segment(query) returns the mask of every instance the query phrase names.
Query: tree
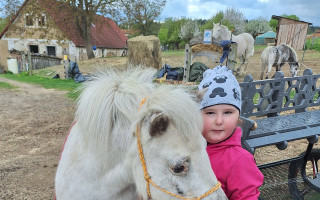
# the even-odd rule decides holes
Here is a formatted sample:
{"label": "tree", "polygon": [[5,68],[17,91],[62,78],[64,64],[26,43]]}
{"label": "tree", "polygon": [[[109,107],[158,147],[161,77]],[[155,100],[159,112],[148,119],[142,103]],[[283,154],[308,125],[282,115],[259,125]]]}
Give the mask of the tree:
{"label": "tree", "polygon": [[[244,32],[245,31],[246,21],[246,20],[243,13],[237,9],[230,7],[231,8],[227,8],[224,13],[224,17],[223,19],[227,21],[225,22],[229,22],[232,23],[228,26],[229,30],[233,29],[234,30],[234,34],[237,35]],[[230,27],[229,26],[234,26],[234,27],[230,29]]]}
{"label": "tree", "polygon": [[180,19],[166,18],[159,31],[158,37],[159,37],[161,44],[166,45],[172,45],[177,49],[179,49],[179,45],[181,42],[181,38],[179,37],[179,33],[181,28],[181,24],[185,22],[187,20],[184,18]]}
{"label": "tree", "polygon": [[1,12],[3,16],[0,17],[0,33],[4,30],[10,20],[12,16],[14,16],[20,7],[22,3],[22,0],[5,0],[0,2],[0,14]]}
{"label": "tree", "polygon": [[272,29],[269,25],[269,23],[267,19],[262,17],[258,17],[257,19],[251,20],[248,22],[245,28],[245,31],[251,34],[254,38],[260,33],[264,33],[268,31],[271,31]]}
{"label": "tree", "polygon": [[8,22],[6,17],[5,19],[0,18],[0,33],[4,30],[7,25]]}
{"label": "tree", "polygon": [[158,36],[159,39],[161,44],[166,45],[169,43],[168,36],[169,29],[165,27],[161,27],[159,31]]}
{"label": "tree", "polygon": [[193,20],[189,19],[182,25],[179,34],[179,36],[183,41],[188,42],[193,38],[200,36],[201,32],[199,26],[197,22],[197,20]]}
{"label": "tree", "polygon": [[201,27],[201,31],[203,31],[205,29],[212,29],[213,27],[213,23],[220,23],[220,22],[230,30],[234,30],[234,34],[238,34],[243,33],[245,29],[246,21],[242,12],[236,9],[231,7],[232,8],[228,8],[223,12],[224,11],[219,11],[212,17]]}
{"label": "tree", "polygon": [[221,11],[219,11],[208,20],[207,21],[203,26],[202,25],[200,29],[202,33],[203,31],[204,33],[204,29],[212,29],[213,27],[213,23],[217,23],[222,22],[224,17],[224,13]]}
{"label": "tree", "polygon": [[136,1],[128,0],[118,0],[115,7],[109,10],[110,15],[118,22],[127,24],[129,29],[134,26],[144,35],[149,35],[154,33],[152,27],[154,24],[154,22],[159,16],[166,3],[166,0],[134,0]]}
{"label": "tree", "polygon": [[74,17],[76,21],[78,31],[79,31],[85,42],[86,50],[88,59],[91,59],[95,57],[93,51],[92,45],[91,30],[91,26],[99,20],[97,13],[101,13],[103,16],[109,10],[109,6],[112,6],[112,3],[116,1],[114,0],[60,0],[60,1],[69,5],[73,8],[73,13],[75,14],[71,17]]}
{"label": "tree", "polygon": [[23,0],[4,0],[0,2],[0,13],[4,14],[3,15],[2,18],[9,18],[15,15],[18,10],[22,4],[23,2]]}

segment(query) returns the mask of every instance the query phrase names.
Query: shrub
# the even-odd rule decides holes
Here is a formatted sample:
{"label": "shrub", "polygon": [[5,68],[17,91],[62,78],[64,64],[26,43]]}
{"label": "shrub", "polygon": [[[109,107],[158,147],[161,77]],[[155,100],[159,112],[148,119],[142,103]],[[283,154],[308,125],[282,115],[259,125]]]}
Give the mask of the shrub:
{"label": "shrub", "polygon": [[306,44],[306,49],[320,51],[320,38],[316,38],[313,43],[312,45],[312,39],[307,39]]}

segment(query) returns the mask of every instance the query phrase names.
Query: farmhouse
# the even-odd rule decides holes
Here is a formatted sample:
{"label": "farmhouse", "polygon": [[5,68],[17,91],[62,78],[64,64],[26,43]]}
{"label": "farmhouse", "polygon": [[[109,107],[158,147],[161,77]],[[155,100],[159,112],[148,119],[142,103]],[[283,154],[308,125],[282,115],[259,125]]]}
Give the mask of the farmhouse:
{"label": "farmhouse", "polygon": [[296,50],[302,50],[304,46],[305,41],[307,34],[308,26],[313,24],[312,23],[296,20],[291,19],[279,16],[272,15],[272,19],[277,19],[278,21],[277,33],[276,40],[276,44],[277,46],[282,44],[283,43],[289,45]]}
{"label": "farmhouse", "polygon": [[[0,35],[0,64],[2,68],[7,69],[7,58],[11,58],[10,51],[15,50],[15,52],[25,52],[29,51],[34,55],[44,55],[48,57],[56,57],[62,59],[66,56],[72,61],[79,61],[87,59],[87,54],[85,46],[85,41],[79,30],[79,26],[71,10],[75,8],[55,0],[26,0],[4,30]],[[91,28],[92,44],[95,57],[116,56],[121,56],[127,48],[127,38],[114,21],[106,17],[95,15],[95,23],[92,23]],[[37,10],[37,15],[32,11]]]}

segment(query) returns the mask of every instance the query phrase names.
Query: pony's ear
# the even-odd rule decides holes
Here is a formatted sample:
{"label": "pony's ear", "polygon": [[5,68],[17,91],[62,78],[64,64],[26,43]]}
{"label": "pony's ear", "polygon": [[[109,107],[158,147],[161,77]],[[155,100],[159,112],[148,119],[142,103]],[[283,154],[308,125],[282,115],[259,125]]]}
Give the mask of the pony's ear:
{"label": "pony's ear", "polygon": [[158,113],[153,119],[150,124],[149,131],[150,136],[153,137],[159,135],[161,135],[166,132],[167,129],[169,125],[170,121],[168,117],[162,113]]}
{"label": "pony's ear", "polygon": [[195,101],[198,103],[200,103],[202,100],[205,93],[207,92],[208,88],[208,87],[204,89],[203,89],[199,91],[200,90],[195,91]]}

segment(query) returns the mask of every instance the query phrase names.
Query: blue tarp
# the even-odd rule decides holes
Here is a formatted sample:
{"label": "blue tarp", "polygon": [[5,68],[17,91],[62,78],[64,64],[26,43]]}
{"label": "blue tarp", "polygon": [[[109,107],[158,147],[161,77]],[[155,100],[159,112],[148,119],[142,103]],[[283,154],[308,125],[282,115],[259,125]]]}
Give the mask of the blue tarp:
{"label": "blue tarp", "polygon": [[79,69],[77,62],[70,61],[70,66],[68,72],[69,77],[70,77],[75,80],[74,81],[79,83],[82,82],[86,81],[88,78],[87,76],[83,76]]}
{"label": "blue tarp", "polygon": [[179,67],[173,68],[169,65],[167,64],[165,64],[159,72],[158,71],[157,78],[161,78],[162,77],[167,73],[166,80],[172,79],[173,80],[177,80],[179,81],[183,79],[184,72],[184,68],[183,67]]}

